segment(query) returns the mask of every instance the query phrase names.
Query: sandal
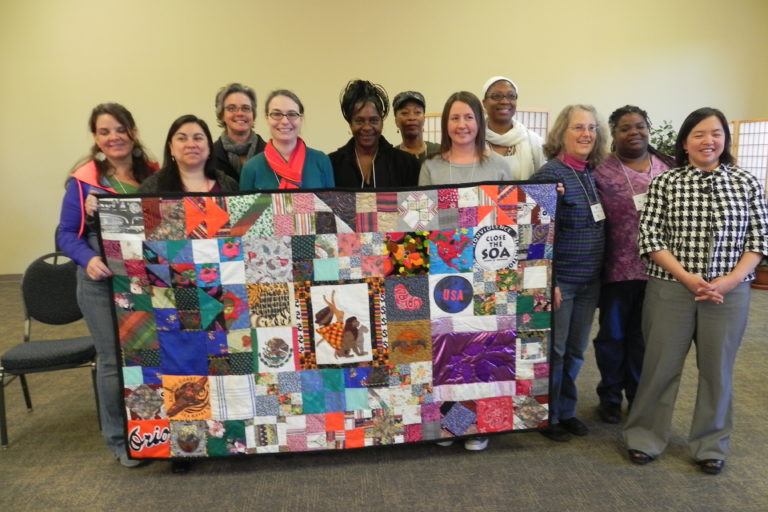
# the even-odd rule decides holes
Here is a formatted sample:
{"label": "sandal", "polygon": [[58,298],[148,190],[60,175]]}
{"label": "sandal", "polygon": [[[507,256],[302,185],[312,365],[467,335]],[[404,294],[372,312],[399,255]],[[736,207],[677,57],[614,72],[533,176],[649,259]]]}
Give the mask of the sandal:
{"label": "sandal", "polygon": [[707,459],[699,461],[697,463],[702,471],[707,474],[716,475],[720,473],[724,467],[725,463],[725,460],[719,459]]}
{"label": "sandal", "polygon": [[644,452],[638,450],[630,449],[628,451],[629,458],[632,463],[639,465],[644,465],[649,463],[653,461],[654,457]]}

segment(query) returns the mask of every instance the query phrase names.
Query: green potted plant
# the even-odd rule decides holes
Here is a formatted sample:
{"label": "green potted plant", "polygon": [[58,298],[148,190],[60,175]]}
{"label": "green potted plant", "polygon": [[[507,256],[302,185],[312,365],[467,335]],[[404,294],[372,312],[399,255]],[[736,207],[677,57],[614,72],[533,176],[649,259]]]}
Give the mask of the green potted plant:
{"label": "green potted plant", "polygon": [[650,144],[659,151],[664,154],[672,156],[674,155],[674,149],[677,133],[670,121],[664,120],[659,125],[651,127],[650,134]]}

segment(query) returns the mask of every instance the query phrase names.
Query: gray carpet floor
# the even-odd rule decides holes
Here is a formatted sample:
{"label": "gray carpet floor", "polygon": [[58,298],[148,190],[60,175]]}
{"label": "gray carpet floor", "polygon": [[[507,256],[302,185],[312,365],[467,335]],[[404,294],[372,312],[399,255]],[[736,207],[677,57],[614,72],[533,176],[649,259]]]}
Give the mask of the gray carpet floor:
{"label": "gray carpet floor", "polygon": [[[768,373],[768,292],[753,292],[749,329],[738,357],[735,385],[735,429],[732,453],[721,476],[703,475],[690,460],[685,441],[695,396],[696,374],[694,353],[690,353],[678,400],[671,443],[662,458],[642,468],[628,463],[620,435],[620,426],[600,423],[595,416],[597,372],[591,349],[581,376],[579,413],[591,430],[589,435],[564,444],[553,443],[536,433],[504,434],[492,438],[489,449],[478,453],[466,452],[459,442],[448,449],[431,444],[363,449],[358,451],[256,456],[248,459],[202,461],[186,475],[171,474],[169,462],[157,462],[137,469],[125,469],[111,458],[100,437],[88,370],[82,369],[29,376],[35,412],[27,413],[18,382],[6,387],[11,447],[0,451],[0,512],[35,510],[257,510],[274,511],[333,510],[356,511],[444,510],[449,511],[768,511],[768,393],[765,386]],[[0,352],[21,341],[22,315],[17,282],[0,282]],[[73,334],[87,332],[81,322],[67,329]],[[41,327],[36,331],[42,338],[54,332]]]}

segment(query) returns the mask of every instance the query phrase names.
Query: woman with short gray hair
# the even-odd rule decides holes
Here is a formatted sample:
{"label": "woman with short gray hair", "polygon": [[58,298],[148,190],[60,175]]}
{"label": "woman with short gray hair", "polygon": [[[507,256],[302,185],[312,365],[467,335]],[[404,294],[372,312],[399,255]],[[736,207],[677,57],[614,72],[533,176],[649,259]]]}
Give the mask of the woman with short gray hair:
{"label": "woman with short gray hair", "polygon": [[215,99],[215,106],[218,123],[224,130],[219,138],[213,145],[212,156],[214,167],[224,172],[235,180],[239,182],[240,172],[244,163],[257,154],[263,152],[267,143],[257,134],[253,130],[256,112],[256,95],[253,89],[239,83],[230,83],[219,90]]}

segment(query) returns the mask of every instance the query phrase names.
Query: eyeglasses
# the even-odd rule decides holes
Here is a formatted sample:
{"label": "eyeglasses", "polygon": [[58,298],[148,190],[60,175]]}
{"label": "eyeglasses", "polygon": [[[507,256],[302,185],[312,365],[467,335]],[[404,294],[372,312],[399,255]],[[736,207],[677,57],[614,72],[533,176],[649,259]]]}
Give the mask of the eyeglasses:
{"label": "eyeglasses", "polygon": [[590,133],[596,133],[598,126],[592,124],[588,125],[576,124],[578,125],[570,126],[568,129],[576,133],[580,133],[586,131]]}
{"label": "eyeglasses", "polygon": [[272,111],[267,114],[271,119],[277,121],[281,121],[285,117],[291,122],[295,121],[303,115],[294,111],[290,111],[286,113],[279,111]]}
{"label": "eyeglasses", "polygon": [[501,101],[505,99],[509,101],[514,101],[518,98],[517,94],[513,93],[504,94],[498,93],[492,93],[486,97],[497,102]]}
{"label": "eyeglasses", "polygon": [[251,106],[249,105],[244,105],[240,106],[236,105],[227,105],[226,107],[225,105],[225,110],[230,113],[235,113],[239,111],[245,113],[251,113],[253,110]]}

